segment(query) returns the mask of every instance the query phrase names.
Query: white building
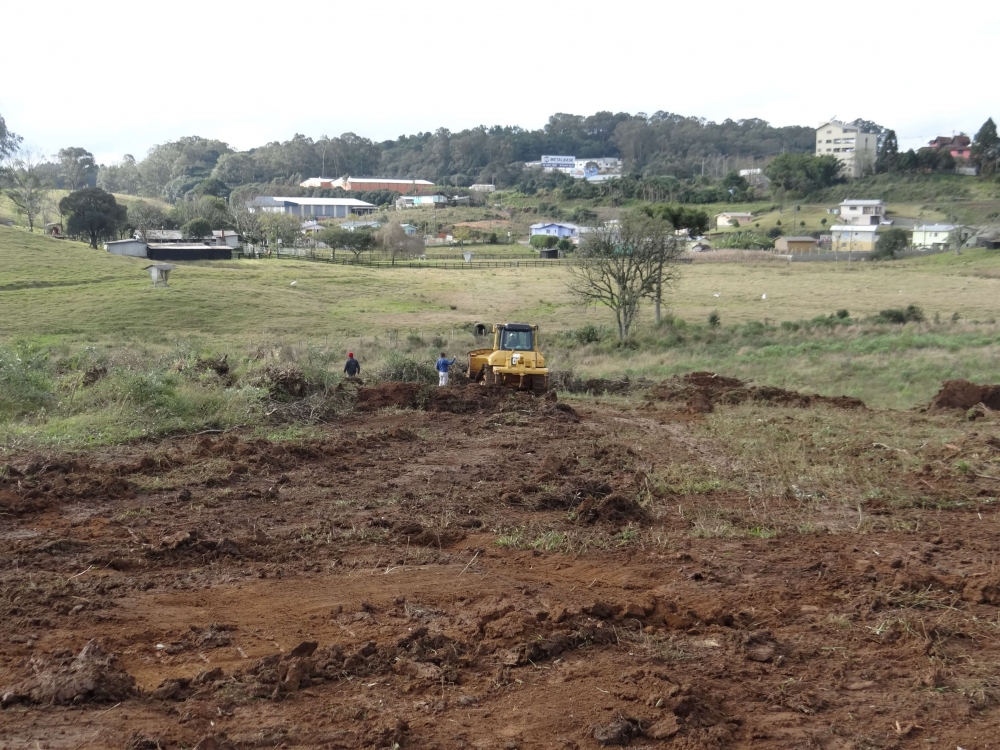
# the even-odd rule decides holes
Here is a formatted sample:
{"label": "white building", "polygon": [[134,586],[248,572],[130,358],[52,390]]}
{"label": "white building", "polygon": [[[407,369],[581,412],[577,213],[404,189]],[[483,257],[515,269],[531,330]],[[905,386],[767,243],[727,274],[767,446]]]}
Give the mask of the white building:
{"label": "white building", "polygon": [[913,228],[911,244],[914,248],[927,249],[925,248],[945,247],[951,242],[952,238],[958,227],[950,224],[933,224],[929,225],[918,225]]}
{"label": "white building", "polygon": [[748,224],[752,221],[753,217],[752,213],[746,212],[722,212],[716,216],[716,224],[717,228],[728,228],[732,226],[732,222],[736,221],[740,227]]}
{"label": "white building", "polygon": [[849,178],[858,178],[874,169],[877,153],[877,135],[863,131],[856,126],[834,120],[825,123],[816,129],[816,147],[815,156],[832,155],[838,158],[842,165],[842,173]]}
{"label": "white building", "polygon": [[837,252],[870,252],[874,250],[878,225],[849,225],[839,224],[831,227],[831,249]]}
{"label": "white building", "polygon": [[212,234],[217,245],[225,245],[231,248],[238,248],[240,243],[238,233],[232,230],[213,230]]}
{"label": "white building", "polygon": [[470,186],[469,190],[479,192],[491,193],[495,191],[496,187],[491,184],[474,184]]}
{"label": "white building", "polygon": [[123,240],[111,241],[104,243],[104,248],[107,252],[118,255],[143,258],[147,257],[147,243],[140,239],[127,239]]}
{"label": "white building", "polygon": [[574,239],[578,238],[579,232],[579,227],[575,224],[552,222],[544,222],[531,225],[530,230],[530,236],[555,236],[559,238],[565,238]]}
{"label": "white building", "polygon": [[252,211],[259,210],[266,213],[283,213],[303,217],[316,217],[345,218],[352,214],[358,215],[372,213],[377,209],[375,205],[352,198],[322,198],[261,196],[247,203],[248,208]]}
{"label": "white building", "polygon": [[840,224],[856,226],[867,225],[878,225],[885,221],[885,204],[880,200],[845,200],[840,205],[839,210]]}
{"label": "white building", "polygon": [[584,170],[588,164],[595,164],[597,169],[601,172],[607,172],[620,171],[622,164],[622,159],[615,157],[598,157],[596,158],[579,158],[575,159],[574,166],[576,170]]}

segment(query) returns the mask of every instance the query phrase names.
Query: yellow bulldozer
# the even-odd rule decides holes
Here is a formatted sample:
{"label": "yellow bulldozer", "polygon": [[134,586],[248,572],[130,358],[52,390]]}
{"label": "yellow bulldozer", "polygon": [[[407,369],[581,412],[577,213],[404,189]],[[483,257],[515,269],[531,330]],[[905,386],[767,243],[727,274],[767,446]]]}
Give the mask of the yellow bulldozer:
{"label": "yellow bulldozer", "polygon": [[[544,357],[538,347],[538,327],[525,324],[506,323],[492,325],[493,347],[470,351],[468,357],[468,376],[470,380],[487,385],[500,385],[541,394],[548,390],[548,370],[545,366]],[[477,335],[487,335],[486,325],[479,324],[476,329]]]}

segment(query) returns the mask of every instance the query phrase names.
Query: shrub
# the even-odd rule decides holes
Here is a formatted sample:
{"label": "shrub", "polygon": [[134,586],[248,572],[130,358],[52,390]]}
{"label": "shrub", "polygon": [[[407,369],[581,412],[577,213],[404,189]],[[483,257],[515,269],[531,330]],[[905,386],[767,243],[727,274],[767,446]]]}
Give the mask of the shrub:
{"label": "shrub", "polygon": [[542,249],[548,249],[554,247],[560,239],[552,235],[535,235],[530,238],[530,244],[534,247]]}
{"label": "shrub", "polygon": [[714,311],[709,314],[708,319],[708,325],[712,328],[716,328],[720,327],[721,323],[721,318],[718,311]]}
{"label": "shrub", "polygon": [[850,316],[848,309],[839,309],[836,313],[836,318],[843,320],[848,319]]}
{"label": "shrub", "polygon": [[573,245],[568,238],[560,238],[556,244],[558,250],[564,253],[571,252],[573,249]]}
{"label": "shrub", "polygon": [[782,236],[783,233],[779,226],[775,226],[777,227],[773,227],[767,231],[767,236],[773,239]]}
{"label": "shrub", "polygon": [[0,349],[0,419],[8,419],[21,416],[47,406],[54,402],[54,394],[46,370],[46,361],[44,355],[21,346],[17,352],[6,349]]}
{"label": "shrub", "polygon": [[757,336],[761,335],[765,332],[766,328],[762,322],[754,320],[750,320],[744,326],[744,330],[747,335],[753,336]]}
{"label": "shrub", "polygon": [[417,331],[411,331],[407,336],[407,341],[409,345],[415,347],[425,345],[422,337]]}
{"label": "shrub", "polygon": [[788,321],[782,321],[780,325],[781,329],[787,331],[792,331],[792,332],[800,330],[801,326],[798,322]]}
{"label": "shrub", "polygon": [[571,332],[572,337],[577,343],[581,344],[598,343],[604,336],[605,332],[600,328],[592,324],[588,324]]}
{"label": "shrub", "polygon": [[376,368],[371,374],[373,380],[377,382],[406,382],[433,383],[437,382],[437,372],[431,362],[417,361],[396,351],[391,351],[383,363]]}
{"label": "shrub", "polygon": [[498,237],[496,233],[492,232],[489,236],[488,240],[489,244],[498,244]]}
{"label": "shrub", "polygon": [[888,309],[880,311],[876,317],[879,322],[883,322],[895,324],[903,324],[909,322],[921,322],[925,320],[923,310],[918,306],[911,304],[906,309],[896,308]]}
{"label": "shrub", "polygon": [[890,260],[895,258],[896,253],[901,251],[906,248],[909,243],[909,236],[905,230],[898,228],[892,228],[878,236],[872,258],[880,260]]}
{"label": "shrub", "polygon": [[905,310],[896,308],[898,309],[887,309],[880,311],[876,317],[882,322],[897,324],[902,324],[906,323]]}

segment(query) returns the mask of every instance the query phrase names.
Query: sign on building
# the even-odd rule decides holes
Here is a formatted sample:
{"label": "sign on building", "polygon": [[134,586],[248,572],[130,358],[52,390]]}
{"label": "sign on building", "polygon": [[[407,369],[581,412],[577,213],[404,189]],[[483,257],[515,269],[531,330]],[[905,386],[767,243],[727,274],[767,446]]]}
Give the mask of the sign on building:
{"label": "sign on building", "polygon": [[575,166],[575,156],[549,155],[542,155],[541,160],[541,164],[543,168],[573,169]]}

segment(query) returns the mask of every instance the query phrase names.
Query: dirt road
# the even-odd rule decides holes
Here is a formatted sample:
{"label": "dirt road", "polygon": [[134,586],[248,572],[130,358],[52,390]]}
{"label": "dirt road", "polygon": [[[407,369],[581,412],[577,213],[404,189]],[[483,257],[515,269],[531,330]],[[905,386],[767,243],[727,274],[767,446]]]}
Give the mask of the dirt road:
{"label": "dirt road", "polygon": [[[907,508],[906,524],[834,534],[697,536],[689,519],[700,504],[746,505],[748,492],[677,493],[656,485],[657,472],[672,465],[727,460],[689,429],[702,416],[650,404],[564,406],[525,397],[482,403],[479,389],[456,389],[441,411],[395,410],[392,392],[369,395],[369,410],[330,426],[323,439],[279,444],[238,434],[193,436],[75,455],[12,455],[0,491],[0,694],[0,748],[441,748],[587,748],[608,745],[683,748],[1000,748],[1000,638],[997,516],[989,498],[952,507]],[[767,501],[792,513],[804,501],[791,496]]]}

